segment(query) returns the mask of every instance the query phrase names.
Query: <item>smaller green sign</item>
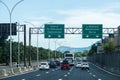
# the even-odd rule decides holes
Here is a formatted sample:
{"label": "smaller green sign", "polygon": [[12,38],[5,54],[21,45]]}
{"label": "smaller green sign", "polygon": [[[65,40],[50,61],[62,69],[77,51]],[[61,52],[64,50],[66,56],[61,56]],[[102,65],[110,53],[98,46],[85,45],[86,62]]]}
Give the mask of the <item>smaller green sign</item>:
{"label": "smaller green sign", "polygon": [[64,24],[45,24],[44,33],[44,37],[47,38],[64,38]]}
{"label": "smaller green sign", "polygon": [[83,24],[82,27],[82,38],[102,38],[102,24]]}

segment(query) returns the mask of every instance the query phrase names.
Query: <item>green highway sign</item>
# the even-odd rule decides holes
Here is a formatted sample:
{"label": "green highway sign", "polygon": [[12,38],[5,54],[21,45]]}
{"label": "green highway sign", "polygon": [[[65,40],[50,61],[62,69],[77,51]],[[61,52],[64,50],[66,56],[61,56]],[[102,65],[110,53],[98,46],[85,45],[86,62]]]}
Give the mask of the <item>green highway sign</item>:
{"label": "green highway sign", "polygon": [[64,38],[64,24],[45,24],[44,33],[44,37],[47,38]]}
{"label": "green highway sign", "polygon": [[83,24],[82,27],[82,38],[102,38],[102,26],[104,25],[100,24]]}

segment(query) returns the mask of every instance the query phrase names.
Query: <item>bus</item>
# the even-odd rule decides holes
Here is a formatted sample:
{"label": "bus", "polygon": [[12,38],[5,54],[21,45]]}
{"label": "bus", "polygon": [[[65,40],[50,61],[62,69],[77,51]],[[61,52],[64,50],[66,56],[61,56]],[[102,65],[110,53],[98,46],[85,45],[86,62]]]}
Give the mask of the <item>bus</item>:
{"label": "bus", "polygon": [[64,55],[64,59],[68,60],[69,63],[72,67],[74,64],[74,53],[65,53]]}

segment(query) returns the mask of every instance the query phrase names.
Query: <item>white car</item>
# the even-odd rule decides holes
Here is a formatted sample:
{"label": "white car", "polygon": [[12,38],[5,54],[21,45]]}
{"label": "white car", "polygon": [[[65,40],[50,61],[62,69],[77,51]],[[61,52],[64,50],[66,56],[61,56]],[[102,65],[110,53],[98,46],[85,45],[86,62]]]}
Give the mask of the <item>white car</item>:
{"label": "white car", "polygon": [[47,69],[47,71],[50,67],[48,62],[41,62],[39,66],[39,69],[42,70],[43,69]]}
{"label": "white car", "polygon": [[89,71],[89,64],[86,60],[85,62],[83,61],[81,65],[81,69],[83,70],[84,69],[88,69]]}
{"label": "white car", "polygon": [[76,62],[75,65],[76,68],[80,68],[82,64],[80,63],[82,62]]}

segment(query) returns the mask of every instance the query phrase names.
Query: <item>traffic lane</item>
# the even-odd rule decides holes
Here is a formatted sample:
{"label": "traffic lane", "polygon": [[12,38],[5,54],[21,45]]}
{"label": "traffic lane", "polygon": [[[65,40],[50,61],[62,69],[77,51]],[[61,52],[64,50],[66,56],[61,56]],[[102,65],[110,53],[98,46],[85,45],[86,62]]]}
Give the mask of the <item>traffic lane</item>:
{"label": "traffic lane", "polygon": [[81,70],[81,68],[76,68],[74,67],[73,69],[67,77],[62,80],[98,80],[92,76],[88,73],[88,70]]}
{"label": "traffic lane", "polygon": [[54,71],[52,70],[53,71],[46,74],[47,75],[42,75],[33,79],[29,79],[32,80],[67,80],[64,78],[68,76],[67,75],[71,72],[69,71],[72,71],[72,68],[69,70],[64,69],[66,70],[61,70],[59,67],[59,69]]}
{"label": "traffic lane", "polygon": [[90,72],[92,76],[93,74],[96,78],[104,80],[120,80],[120,77],[118,76],[113,75],[106,72],[100,69],[94,65],[90,63],[90,67],[89,74]]}
{"label": "traffic lane", "polygon": [[[28,80],[33,78],[37,76],[39,76],[40,73],[42,75],[42,74],[48,73],[54,71],[55,69],[50,69],[50,70],[37,70],[37,71],[33,71],[28,73],[25,73],[25,74],[20,74],[20,75],[11,76],[12,77],[4,78],[0,80]],[[56,68],[57,69],[57,68]]]}

